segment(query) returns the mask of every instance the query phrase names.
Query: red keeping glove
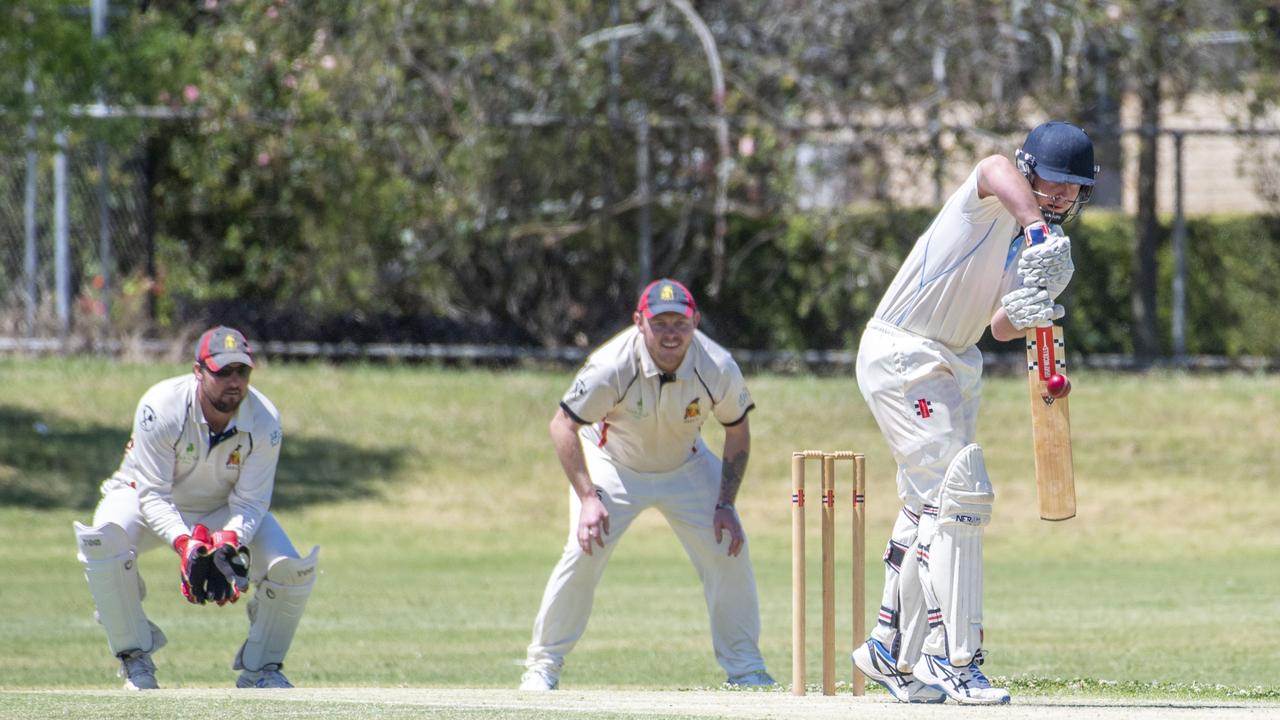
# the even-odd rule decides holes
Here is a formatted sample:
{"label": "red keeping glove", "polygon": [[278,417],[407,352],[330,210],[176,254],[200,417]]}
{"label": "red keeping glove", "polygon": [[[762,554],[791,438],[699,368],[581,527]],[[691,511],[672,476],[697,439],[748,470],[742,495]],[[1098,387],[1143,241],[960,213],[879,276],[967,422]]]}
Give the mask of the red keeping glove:
{"label": "red keeping glove", "polygon": [[193,529],[191,535],[183,535],[175,540],[174,547],[180,557],[181,590],[184,597],[193,604],[205,604],[208,599],[207,580],[212,568],[211,547],[211,538],[208,528],[198,523]]}
{"label": "red keeping glove", "polygon": [[248,548],[239,546],[237,532],[229,530],[222,530],[212,534],[212,561],[217,579],[211,578],[209,583],[211,599],[222,605],[229,601],[233,603],[237,601],[242,593],[248,589],[249,552]]}

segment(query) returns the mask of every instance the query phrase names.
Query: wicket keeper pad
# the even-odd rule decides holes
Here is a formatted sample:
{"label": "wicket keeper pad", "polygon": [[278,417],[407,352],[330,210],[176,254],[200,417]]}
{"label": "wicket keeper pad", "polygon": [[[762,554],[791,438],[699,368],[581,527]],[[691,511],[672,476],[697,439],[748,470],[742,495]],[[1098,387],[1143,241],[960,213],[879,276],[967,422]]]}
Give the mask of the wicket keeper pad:
{"label": "wicket keeper pad", "polygon": [[79,547],[78,558],[85,568],[85,576],[96,606],[95,618],[106,630],[110,651],[117,656],[133,650],[141,650],[149,653],[157,650],[167,642],[164,634],[146,618],[142,608],[142,600],[145,596],[145,587],[137,568],[137,555],[125,530],[117,524],[108,522],[96,527],[89,527],[74,521],[73,526]]}
{"label": "wicket keeper pad", "polygon": [[270,664],[282,665],[292,641],[316,579],[319,547],[317,545],[306,558],[278,558],[270,565],[264,578],[258,585],[246,610],[250,620],[249,636],[237,653],[232,669],[258,671]]}

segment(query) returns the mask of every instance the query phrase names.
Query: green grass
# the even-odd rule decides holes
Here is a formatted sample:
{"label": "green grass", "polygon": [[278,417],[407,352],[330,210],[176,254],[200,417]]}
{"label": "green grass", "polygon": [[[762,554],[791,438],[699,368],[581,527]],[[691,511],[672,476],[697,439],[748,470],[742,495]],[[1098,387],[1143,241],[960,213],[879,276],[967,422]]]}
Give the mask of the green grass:
{"label": "green grass", "polygon": [[[1036,518],[1025,379],[988,377],[980,437],[999,498],[986,549],[986,669],[1022,694],[1276,699],[1280,689],[1280,538],[1269,515],[1280,446],[1280,378],[1269,376],[1115,375],[1078,371],[1071,400],[1080,515],[1067,523],[1045,523]],[[282,411],[287,431],[277,493],[278,515],[298,547],[323,546],[320,579],[288,662],[289,676],[301,687],[513,687],[541,592],[566,536],[567,486],[547,439],[546,424],[571,374],[567,371],[460,371],[430,368],[270,364],[253,378]],[[0,690],[113,688],[118,682],[78,564],[70,525],[91,515],[98,483],[117,466],[134,405],[149,384],[184,370],[184,365],[2,359],[0,374]],[[767,376],[749,377],[755,400],[752,462],[739,504],[749,534],[761,597],[764,654],[775,677],[790,678],[790,562],[789,451],[800,448],[853,448],[869,454],[868,617],[873,617],[883,579],[878,559],[896,508],[890,459],[852,379]],[[723,677],[712,656],[701,592],[683,550],[657,514],[643,516],[621,544],[601,585],[588,633],[569,659],[561,684],[567,688],[694,688],[718,686]],[[165,688],[223,688],[235,678],[229,665],[246,627],[242,607],[190,607],[177,596],[174,558],[160,551],[143,557],[148,613],[171,641],[156,657]],[[811,683],[819,672],[816,587],[810,588]],[[848,555],[838,550],[841,607],[847,602]],[[816,522],[811,519],[810,579],[818,582]],[[846,654],[851,628],[845,609],[837,636]],[[16,701],[39,694],[0,697],[0,715]]]}

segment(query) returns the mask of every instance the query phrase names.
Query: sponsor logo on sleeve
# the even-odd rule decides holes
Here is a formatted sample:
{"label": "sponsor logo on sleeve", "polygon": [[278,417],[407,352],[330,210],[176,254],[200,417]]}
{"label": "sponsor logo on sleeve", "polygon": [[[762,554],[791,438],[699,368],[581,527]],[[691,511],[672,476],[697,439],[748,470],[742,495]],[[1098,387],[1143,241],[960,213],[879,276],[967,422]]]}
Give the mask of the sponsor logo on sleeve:
{"label": "sponsor logo on sleeve", "polygon": [[584,380],[579,378],[575,380],[568,396],[570,400],[576,399],[586,394],[587,390]]}
{"label": "sponsor logo on sleeve", "polygon": [[270,445],[273,447],[278,446],[282,440],[282,430],[277,428],[271,432],[270,437]]}
{"label": "sponsor logo on sleeve", "polygon": [[739,396],[739,407],[747,407],[750,403],[750,396],[748,390],[744,387]]}
{"label": "sponsor logo on sleeve", "polygon": [[139,425],[143,431],[150,432],[156,424],[156,412],[148,405],[144,405],[140,412]]}

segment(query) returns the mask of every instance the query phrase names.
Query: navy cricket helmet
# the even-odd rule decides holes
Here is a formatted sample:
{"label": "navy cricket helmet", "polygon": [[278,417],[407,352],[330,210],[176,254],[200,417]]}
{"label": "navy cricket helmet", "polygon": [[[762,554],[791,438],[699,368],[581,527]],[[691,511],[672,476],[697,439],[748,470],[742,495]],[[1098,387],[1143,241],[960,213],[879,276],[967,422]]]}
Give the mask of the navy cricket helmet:
{"label": "navy cricket helmet", "polygon": [[1060,213],[1041,209],[1047,222],[1060,224],[1076,217],[1084,204],[1089,202],[1099,168],[1094,162],[1093,143],[1083,130],[1069,123],[1061,121],[1051,121],[1038,126],[1029,133],[1022,146],[1016,153],[1016,164],[1020,172],[1031,182],[1036,175],[1050,182],[1081,185],[1079,194],[1068,210]]}

